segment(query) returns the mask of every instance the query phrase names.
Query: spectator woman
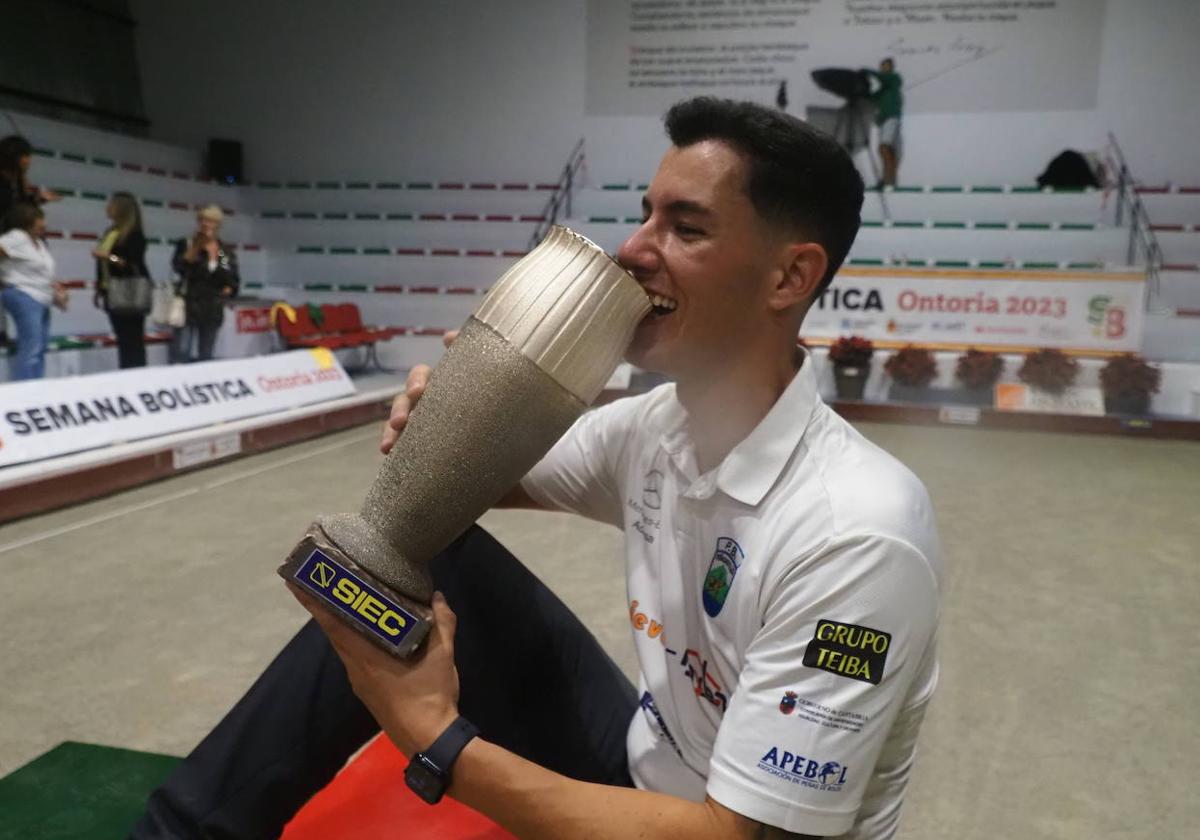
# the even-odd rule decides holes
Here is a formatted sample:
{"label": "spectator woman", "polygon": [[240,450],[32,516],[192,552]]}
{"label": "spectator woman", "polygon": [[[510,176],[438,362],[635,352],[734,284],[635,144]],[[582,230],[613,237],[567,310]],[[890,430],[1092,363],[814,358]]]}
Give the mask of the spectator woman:
{"label": "spectator woman", "polygon": [[38,379],[44,377],[44,365],[49,336],[50,305],[66,309],[66,291],[62,285],[54,281],[54,261],[44,241],[45,220],[43,211],[31,202],[18,202],[11,207],[8,215],[12,228],[0,236],[0,283],[3,306],[15,323],[17,331],[14,380]]}
{"label": "spectator woman", "polygon": [[96,288],[94,302],[97,307],[106,309],[117,341],[119,368],[141,367],[146,365],[145,318],[150,306],[151,278],[145,262],[147,243],[142,228],[140,209],[134,196],[127,192],[115,192],[107,203],[106,212],[111,224],[101,238],[100,245],[93,252],[96,262]]}
{"label": "spectator woman", "polygon": [[201,209],[197,216],[197,230],[190,239],[181,239],[176,244],[172,265],[177,276],[176,293],[182,295],[186,302],[186,325],[175,330],[172,343],[171,362],[176,363],[191,361],[193,342],[197,345],[197,361],[212,360],[217,333],[223,321],[225,303],[237,293],[240,282],[236,258],[231,246],[220,241],[218,236],[224,213],[214,204]]}
{"label": "spectator woman", "polygon": [[0,140],[0,234],[14,226],[8,216],[9,212],[13,206],[23,203],[39,205],[47,201],[55,201],[61,199],[59,195],[50,190],[37,188],[27,183],[27,175],[32,159],[33,148],[29,141],[18,135],[9,135]]}

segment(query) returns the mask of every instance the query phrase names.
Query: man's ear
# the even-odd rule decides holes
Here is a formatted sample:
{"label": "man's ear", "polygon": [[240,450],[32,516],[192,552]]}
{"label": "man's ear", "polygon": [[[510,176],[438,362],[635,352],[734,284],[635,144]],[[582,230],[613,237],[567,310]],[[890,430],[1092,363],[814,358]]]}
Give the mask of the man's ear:
{"label": "man's ear", "polygon": [[782,311],[800,305],[806,307],[811,301],[828,267],[828,257],[823,246],[816,242],[789,243],[784,248],[780,270],[776,273],[774,285],[770,293],[768,302],[772,309]]}

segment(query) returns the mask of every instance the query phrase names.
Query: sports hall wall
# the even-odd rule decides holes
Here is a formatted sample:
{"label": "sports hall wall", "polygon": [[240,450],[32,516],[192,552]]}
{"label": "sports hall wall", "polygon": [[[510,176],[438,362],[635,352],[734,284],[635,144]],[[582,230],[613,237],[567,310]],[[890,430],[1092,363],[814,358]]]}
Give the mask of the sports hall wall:
{"label": "sports hall wall", "polygon": [[[212,135],[242,139],[250,178],[369,176],[542,179],[552,176],[578,137],[587,136],[589,167],[597,178],[645,178],[664,148],[657,116],[589,115],[588,64],[606,70],[625,66],[620,42],[610,58],[596,54],[596,34],[628,11],[629,0],[502,0],[498,2],[375,0],[333,5],[319,0],[210,1],[199,15],[193,6],[134,0],[145,100],[157,139],[199,147]],[[1145,182],[1185,179],[1200,168],[1194,88],[1200,21],[1193,0],[1050,0],[977,3],[971,6],[1022,16],[1019,26],[963,22],[952,39],[922,41],[918,30],[885,24],[860,27],[861,39],[823,43],[834,31],[801,21],[789,39],[803,38],[810,46],[788,69],[790,112],[802,114],[805,105],[837,105],[808,81],[808,71],[823,64],[871,65],[888,52],[896,54],[909,85],[930,74],[922,51],[976,45],[1000,51],[971,66],[954,69],[909,95],[902,178],[912,183],[1028,183],[1061,148],[1100,149],[1107,130],[1115,131],[1137,176]],[[989,73],[1008,76],[1021,39],[1038,38],[1046,66],[1015,82],[1033,90],[1068,65],[1079,78],[1078,100],[1051,110],[989,110],[991,103],[937,112]],[[920,15],[944,3],[820,0],[826,11],[903,10]],[[746,91],[761,101],[774,101],[774,85]]]}

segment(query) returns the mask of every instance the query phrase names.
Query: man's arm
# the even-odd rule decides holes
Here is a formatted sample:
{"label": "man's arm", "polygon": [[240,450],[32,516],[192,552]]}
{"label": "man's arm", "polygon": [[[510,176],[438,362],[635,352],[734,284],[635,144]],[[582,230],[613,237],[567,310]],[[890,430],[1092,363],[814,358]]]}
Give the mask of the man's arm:
{"label": "man's arm", "polygon": [[681,837],[696,840],[815,840],[812,836],[796,834],[746,818],[710,798],[698,803],[657,793],[576,781],[552,772],[478,738],[464,749],[455,766],[449,794],[479,811],[524,840],[554,840],[565,837],[584,837],[596,840],[677,840]]}
{"label": "man's arm", "polygon": [[[486,815],[523,840],[558,840],[565,837],[593,840],[727,840],[777,840],[784,838],[817,839],[786,832],[744,817],[710,798],[700,803],[656,793],[577,781],[546,769],[478,737],[461,752],[453,768],[450,795]],[[453,652],[456,618],[439,594],[433,598],[434,625],[422,654],[412,660],[398,661],[331,614],[310,595],[291,585],[292,594],[312,613],[346,667],[351,686],[399,750],[409,757],[430,745],[457,716],[458,681]]]}

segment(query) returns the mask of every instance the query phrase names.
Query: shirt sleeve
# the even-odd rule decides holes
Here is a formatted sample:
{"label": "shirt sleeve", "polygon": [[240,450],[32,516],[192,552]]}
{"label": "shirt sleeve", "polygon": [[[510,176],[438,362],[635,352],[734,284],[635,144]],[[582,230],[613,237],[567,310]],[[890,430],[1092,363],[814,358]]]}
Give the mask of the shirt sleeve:
{"label": "shirt sleeve", "polygon": [[584,414],[526,476],[521,483],[522,489],[541,505],[550,509],[576,513],[620,528],[624,519],[620,489],[623,454],[644,398],[636,397],[619,400]]}
{"label": "shirt sleeve", "polygon": [[[900,712],[913,703],[909,692],[918,673],[937,678],[931,667],[938,614],[937,581],[923,555],[909,544],[882,536],[847,537],[792,565],[760,595],[764,623],[748,647],[738,684],[715,741],[706,791],[717,801],[748,818],[792,832],[821,836],[839,836],[852,828]],[[887,762],[907,769],[909,764],[890,755]],[[905,740],[911,750],[915,738]]]}
{"label": "shirt sleeve", "polygon": [[39,256],[37,249],[31,237],[24,231],[18,228],[13,228],[0,236],[0,248],[11,258],[17,260],[36,260]]}

